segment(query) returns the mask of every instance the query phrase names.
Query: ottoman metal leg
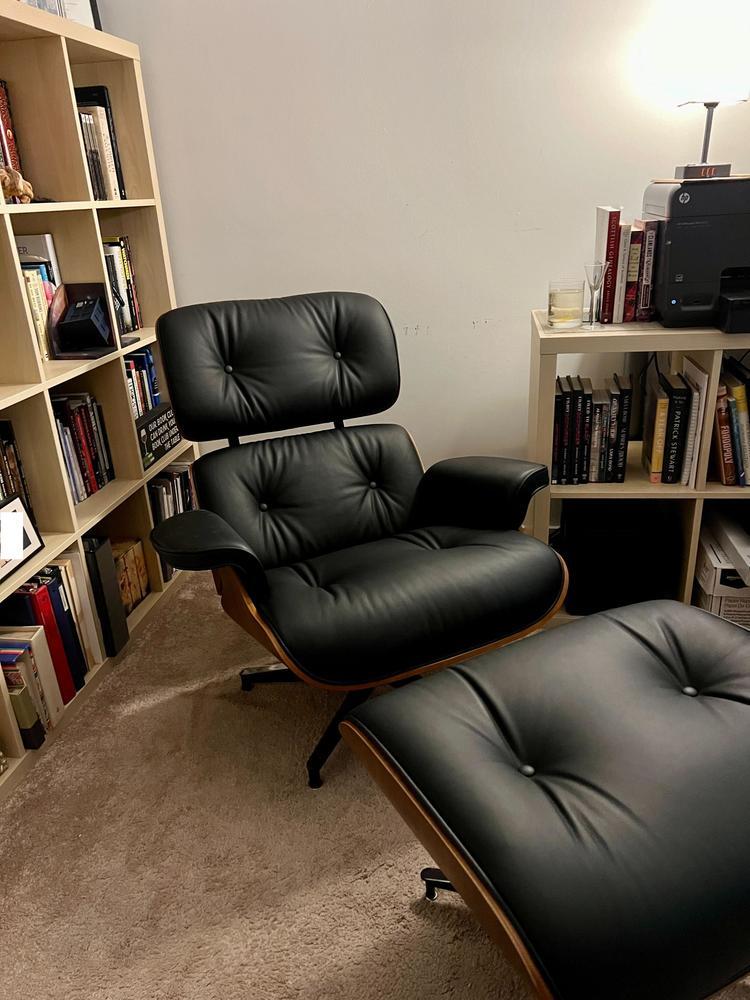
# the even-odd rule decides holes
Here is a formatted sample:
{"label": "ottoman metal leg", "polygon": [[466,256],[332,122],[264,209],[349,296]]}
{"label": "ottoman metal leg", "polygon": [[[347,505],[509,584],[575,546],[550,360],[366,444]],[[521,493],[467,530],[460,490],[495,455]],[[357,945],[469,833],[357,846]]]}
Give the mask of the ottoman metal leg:
{"label": "ottoman metal leg", "polygon": [[436,901],[438,896],[438,890],[456,892],[456,890],[451,882],[445,876],[441,870],[437,868],[428,867],[423,869],[420,874],[421,879],[425,885],[425,898],[430,901]]}

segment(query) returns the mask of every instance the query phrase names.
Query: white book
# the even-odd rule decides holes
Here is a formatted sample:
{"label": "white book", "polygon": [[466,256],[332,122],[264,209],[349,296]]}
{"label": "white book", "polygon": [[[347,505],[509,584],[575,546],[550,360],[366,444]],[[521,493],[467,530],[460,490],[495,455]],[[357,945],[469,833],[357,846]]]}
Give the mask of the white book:
{"label": "white book", "polygon": [[62,715],[64,707],[43,626],[9,626],[0,628],[0,645],[3,637],[29,643],[43,690],[51,725],[55,726]]}
{"label": "white book", "polygon": [[698,421],[698,413],[700,401],[700,390],[693,382],[689,375],[683,373],[683,378],[691,392],[691,398],[688,419],[688,423],[685,441],[685,450],[680,481],[682,485],[688,486],[693,466],[693,458],[697,447]]}
{"label": "white book", "polygon": [[108,200],[121,200],[109,127],[105,108],[98,106],[91,106],[86,109],[91,113],[93,120],[94,132],[99,155],[102,175]]}
{"label": "white book", "polygon": [[620,224],[620,242],[618,256],[614,303],[613,310],[613,323],[618,324],[623,322],[627,275],[630,253],[631,234],[632,228],[631,224]]}
{"label": "white book", "polygon": [[691,488],[695,488],[698,464],[700,459],[700,442],[706,411],[709,377],[705,370],[696,362],[691,357],[684,356],[682,366],[682,372],[698,389],[700,394],[698,403],[696,435],[693,451],[689,477],[687,485]]}
{"label": "white book", "polygon": [[23,757],[26,751],[24,746],[3,672],[0,669],[0,747],[8,757],[17,758]]}
{"label": "white book", "polygon": [[87,498],[88,492],[84,483],[82,472],[70,429],[63,424],[63,440],[67,448],[74,481],[74,491],[77,496],[77,503]]}
{"label": "white book", "polygon": [[94,610],[95,605],[88,574],[77,547],[64,552],[54,563],[66,567],[71,582],[70,591],[76,618],[90,670],[102,663],[106,659],[97,623],[98,618]]}
{"label": "white book", "polygon": [[[750,466],[750,418],[748,414],[747,398],[744,383],[730,372],[723,372],[721,381],[726,385],[729,395],[735,398],[737,405],[737,418],[743,462],[747,477]],[[734,392],[735,388],[740,392]]]}
{"label": "white book", "polygon": [[104,243],[103,250],[105,255],[112,258],[114,263],[117,280],[117,289],[123,302],[122,316],[125,322],[125,328],[128,333],[135,329],[134,318],[130,309],[129,301],[127,291],[127,281],[122,256],[122,251],[119,245],[111,245]]}
{"label": "white book", "polygon": [[15,241],[20,263],[27,263],[50,262],[53,273],[49,276],[56,288],[63,281],[62,276],[55,249],[54,240],[51,233],[28,235],[15,234]]}

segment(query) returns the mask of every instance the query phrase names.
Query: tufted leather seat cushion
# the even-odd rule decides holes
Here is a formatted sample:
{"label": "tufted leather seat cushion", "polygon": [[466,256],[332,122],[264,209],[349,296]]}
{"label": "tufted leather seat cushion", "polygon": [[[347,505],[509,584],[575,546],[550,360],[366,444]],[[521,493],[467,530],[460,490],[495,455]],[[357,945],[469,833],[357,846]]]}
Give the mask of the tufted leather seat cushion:
{"label": "tufted leather seat cushion", "polygon": [[472,650],[519,631],[544,617],[560,596],[562,577],[559,559],[549,547],[518,532],[438,526],[422,528],[324,554],[267,572],[269,596],[259,607],[294,660],[310,675],[327,683],[346,683],[359,676],[373,681]]}
{"label": "tufted leather seat cushion", "polygon": [[350,718],[378,747],[465,856],[514,923],[556,997],[575,1000],[699,1000],[748,971],[750,957],[750,634],[702,611],[671,602],[653,602],[608,612],[537,636],[417,682],[359,707]]}

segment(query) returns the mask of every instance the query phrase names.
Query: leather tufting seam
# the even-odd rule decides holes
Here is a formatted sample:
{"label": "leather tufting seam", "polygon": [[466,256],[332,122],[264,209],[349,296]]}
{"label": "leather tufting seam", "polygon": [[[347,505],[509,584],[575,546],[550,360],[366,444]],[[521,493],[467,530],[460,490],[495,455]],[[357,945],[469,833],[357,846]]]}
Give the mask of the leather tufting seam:
{"label": "leather tufting seam", "polygon": [[[612,616],[607,612],[601,612],[600,615],[616,627],[623,631],[645,649],[649,651],[656,660],[664,667],[670,678],[682,685],[690,680],[681,652],[678,648],[684,671],[684,678],[679,677],[674,671],[666,659],[664,653],[656,645],[640,634],[631,626]],[[674,636],[670,633],[669,638],[673,640]]]}
{"label": "leather tufting seam", "polygon": [[589,779],[563,772],[551,770],[545,770],[542,779],[547,778],[568,781],[581,786],[605,799],[608,803],[648,833],[648,827],[635,812],[605,789],[596,784]]}
{"label": "leather tufting seam", "polygon": [[510,750],[519,761],[526,758],[521,754],[520,748],[515,747],[515,741],[511,737],[512,729],[504,719],[496,707],[477,683],[474,678],[464,672],[460,665],[454,668],[454,673],[461,678],[474,693],[482,704],[485,710]]}

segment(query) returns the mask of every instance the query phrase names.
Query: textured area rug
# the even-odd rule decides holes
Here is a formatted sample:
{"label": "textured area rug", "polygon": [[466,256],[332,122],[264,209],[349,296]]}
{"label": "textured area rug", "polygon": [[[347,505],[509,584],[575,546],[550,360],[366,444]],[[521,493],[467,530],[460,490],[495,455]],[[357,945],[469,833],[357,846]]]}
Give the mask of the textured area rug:
{"label": "textured area rug", "polygon": [[[444,895],[436,906],[421,900],[418,870],[430,860],[345,748],[337,750],[325,773],[326,784],[316,793],[305,787],[304,760],[338,700],[300,685],[263,688],[241,694],[237,674],[241,666],[271,663],[271,657],[222,614],[207,577],[186,576],[173,587],[127,653],[53,745],[21,788],[0,808],[0,995],[11,1000],[288,1000],[435,1000],[439,998],[527,1000],[524,988],[459,900]],[[722,994],[722,1000],[749,1000],[750,991],[737,987]]]}

